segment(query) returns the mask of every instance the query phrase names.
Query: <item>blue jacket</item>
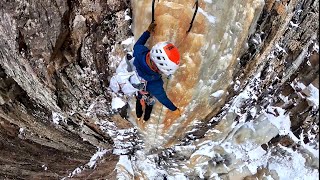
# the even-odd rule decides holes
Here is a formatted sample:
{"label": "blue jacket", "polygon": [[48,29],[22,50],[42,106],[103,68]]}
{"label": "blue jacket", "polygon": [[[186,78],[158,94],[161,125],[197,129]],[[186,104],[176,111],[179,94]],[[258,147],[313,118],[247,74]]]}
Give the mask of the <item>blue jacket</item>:
{"label": "blue jacket", "polygon": [[165,91],[163,87],[163,81],[160,74],[156,72],[155,72],[147,65],[146,60],[146,56],[150,50],[145,46],[144,46],[150,36],[150,32],[146,31],[142,35],[135,44],[133,50],[133,55],[135,58],[133,63],[136,68],[138,75],[148,82],[147,83],[146,90],[153,96],[157,98],[157,100],[165,106],[172,111],[175,111],[177,108],[171,101],[167,96]]}

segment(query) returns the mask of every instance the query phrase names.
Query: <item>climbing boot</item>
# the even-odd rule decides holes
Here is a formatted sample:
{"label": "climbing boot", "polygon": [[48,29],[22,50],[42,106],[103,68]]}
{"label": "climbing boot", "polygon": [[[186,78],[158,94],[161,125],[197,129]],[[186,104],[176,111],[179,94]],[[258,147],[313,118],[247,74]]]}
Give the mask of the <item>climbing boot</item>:
{"label": "climbing boot", "polygon": [[144,130],[145,126],[144,122],[145,123],[146,122],[142,119],[144,118],[137,118],[136,122],[139,129]]}

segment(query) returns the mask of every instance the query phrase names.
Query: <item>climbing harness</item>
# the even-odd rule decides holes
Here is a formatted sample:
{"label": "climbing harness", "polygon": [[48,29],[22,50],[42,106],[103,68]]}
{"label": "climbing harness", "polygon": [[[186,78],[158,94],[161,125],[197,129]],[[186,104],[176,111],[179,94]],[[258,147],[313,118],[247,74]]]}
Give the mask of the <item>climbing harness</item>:
{"label": "climbing harness", "polygon": [[153,96],[152,96],[149,94],[144,94],[140,100],[140,104],[144,107],[146,106],[144,105],[152,106],[154,105],[156,101]]}
{"label": "climbing harness", "polygon": [[144,81],[144,86],[142,90],[141,88],[141,90],[137,92],[136,96],[138,96],[138,92],[141,96],[140,103],[144,108],[146,106],[144,105],[152,106],[154,105],[156,101],[154,97],[148,92],[147,91],[146,89],[147,85],[147,81]]}
{"label": "climbing harness", "polygon": [[[196,1],[193,8],[196,7],[195,9],[195,13],[194,11],[193,17],[190,24],[189,29],[185,32],[189,33],[191,31],[193,24],[194,21],[197,13],[198,11],[199,4],[198,0],[196,0]],[[153,0],[152,3],[152,23],[156,22],[155,21],[155,16],[154,18],[155,14],[154,16],[155,10],[155,0]],[[159,3],[159,0],[158,1]]]}

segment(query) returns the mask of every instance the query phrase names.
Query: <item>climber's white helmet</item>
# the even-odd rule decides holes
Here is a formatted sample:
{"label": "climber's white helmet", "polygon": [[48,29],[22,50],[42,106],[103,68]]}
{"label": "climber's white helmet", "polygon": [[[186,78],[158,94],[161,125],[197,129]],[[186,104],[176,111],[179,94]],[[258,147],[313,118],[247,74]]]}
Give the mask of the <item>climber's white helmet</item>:
{"label": "climber's white helmet", "polygon": [[150,55],[151,60],[155,63],[158,69],[163,73],[168,76],[174,74],[177,69],[178,69],[180,62],[180,54],[177,48],[172,43],[168,42],[160,42],[153,46],[151,50]]}

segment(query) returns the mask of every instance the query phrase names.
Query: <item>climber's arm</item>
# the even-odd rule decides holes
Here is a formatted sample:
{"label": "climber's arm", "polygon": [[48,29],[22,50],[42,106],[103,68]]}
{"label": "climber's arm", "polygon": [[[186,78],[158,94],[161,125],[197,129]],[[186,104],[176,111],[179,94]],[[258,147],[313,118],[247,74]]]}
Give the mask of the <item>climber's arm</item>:
{"label": "climber's arm", "polygon": [[165,91],[163,87],[163,81],[161,80],[157,80],[159,81],[152,81],[147,83],[147,91],[152,95],[157,98],[157,100],[165,106],[172,111],[178,110],[177,109],[177,108],[167,96]]}
{"label": "climber's arm", "polygon": [[139,45],[144,45],[146,43],[150,36],[150,32],[149,31],[145,31],[137,41],[134,46],[134,50],[136,46]]}

